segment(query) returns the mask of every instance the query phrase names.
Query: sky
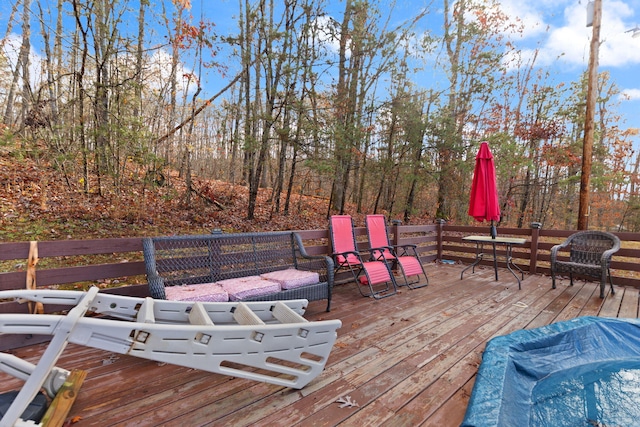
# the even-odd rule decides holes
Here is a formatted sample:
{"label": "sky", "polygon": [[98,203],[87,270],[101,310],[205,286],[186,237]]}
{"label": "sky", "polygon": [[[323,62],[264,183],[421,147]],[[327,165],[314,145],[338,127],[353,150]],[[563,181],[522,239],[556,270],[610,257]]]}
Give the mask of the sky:
{"label": "sky", "polygon": [[[516,46],[521,49],[525,58],[538,49],[536,67],[550,72],[557,82],[576,82],[588,67],[592,27],[587,26],[587,0],[499,0],[502,10],[510,17],[521,21],[524,29],[522,34],[512,39]],[[621,114],[620,129],[640,128],[640,0],[602,0],[602,20],[600,41],[598,72],[608,71],[621,93],[617,100],[619,104],[617,111]],[[416,14],[421,8],[426,7],[430,12],[419,25],[425,30],[437,34],[442,28],[442,0],[396,0],[394,11],[398,22]],[[223,33],[227,27],[232,31],[237,31],[235,23],[225,22],[225,15],[230,18],[237,5],[235,0],[216,0],[217,7],[212,17],[219,31]],[[340,17],[344,8],[344,0],[327,0],[330,5],[329,10],[335,10],[336,17]],[[206,15],[211,0],[192,0],[194,15],[200,6],[200,1],[204,1]],[[640,150],[640,136],[635,136],[633,141],[636,149]],[[639,29],[637,38],[632,37],[634,27]]]}
{"label": "sky", "polygon": [[[499,0],[502,10],[510,17],[521,21],[524,29],[522,34],[511,38],[515,44],[522,52],[524,58],[531,57],[535,49],[539,49],[535,67],[550,72],[556,81],[576,82],[587,69],[593,28],[587,26],[587,0]],[[621,129],[636,128],[640,129],[640,0],[602,0],[603,7],[599,55],[599,72],[608,71],[621,92],[617,100],[620,104],[617,111],[623,116],[619,125]],[[433,20],[427,18],[434,32],[438,26],[443,18],[434,13]],[[636,136],[633,141],[636,149],[640,149],[640,136]],[[637,38],[632,37],[634,27],[639,29]],[[439,1],[435,1],[431,7],[434,12]]]}
{"label": "sky", "polygon": [[[522,39],[516,42],[521,48],[530,50],[540,47],[538,66],[547,68],[554,71],[560,79],[564,78],[568,81],[574,81],[587,69],[592,31],[592,27],[587,27],[587,0],[537,0],[533,1],[517,0],[501,0],[503,8],[508,15],[520,17],[525,25],[525,31]],[[634,28],[640,27],[640,0],[602,0],[602,20],[599,55],[599,72],[608,71],[622,92],[619,111],[623,114],[626,125],[621,124],[621,128],[640,128],[640,32],[637,38],[632,37]],[[636,146],[640,145],[640,140],[636,139]]]}
{"label": "sky", "polygon": [[[587,67],[592,28],[587,27],[587,0],[499,0],[503,10],[508,16],[520,19],[525,27],[523,33],[512,40],[521,49],[526,57],[538,48],[537,67],[550,71],[557,81],[576,82]],[[621,128],[640,128],[640,37],[634,39],[632,30],[640,27],[640,0],[602,0],[603,8],[599,62],[599,71],[609,71],[612,79],[622,92],[618,112],[622,114]],[[237,0],[191,0],[191,13],[197,18],[202,12],[207,19],[216,23],[215,31],[220,34],[237,33]],[[424,6],[431,12],[419,24],[424,30],[437,34],[442,26],[441,0],[396,0],[394,15],[398,22],[413,16]],[[231,79],[237,70],[232,65],[226,77],[217,72],[205,77],[210,94],[204,93],[203,97],[211,96],[216,90],[216,86],[221,87],[226,84],[225,79]],[[4,36],[8,12],[16,0],[7,0],[0,7],[0,30]],[[328,0],[329,12],[335,11],[335,17],[339,18],[344,8],[344,0]],[[635,146],[640,148],[640,137],[635,137]],[[37,46],[35,46],[34,58],[38,58]],[[18,23],[14,28],[14,32],[20,32]],[[33,23],[34,30],[39,27]]]}
{"label": "sky", "polygon": [[[537,67],[550,72],[558,82],[576,82],[588,67],[592,27],[587,27],[587,0],[499,0],[502,9],[509,17],[519,19],[524,27],[523,33],[512,40],[522,50],[525,57],[538,48]],[[640,27],[640,0],[602,0],[603,8],[598,72],[608,71],[621,92],[618,110],[622,117],[619,125],[621,129],[640,128],[640,31],[637,38],[632,37],[632,29]],[[395,22],[400,22],[414,16],[425,6],[430,12],[419,25],[425,31],[438,34],[442,26],[442,0],[395,0],[394,12]],[[223,34],[237,31],[237,24],[233,19],[237,9],[237,0],[192,0],[192,14],[196,16],[201,11],[216,23],[216,30]],[[335,11],[335,17],[340,18],[344,9],[344,0],[327,0],[329,13]],[[640,136],[635,136],[634,145],[640,150]],[[215,1],[215,9],[209,6]]]}

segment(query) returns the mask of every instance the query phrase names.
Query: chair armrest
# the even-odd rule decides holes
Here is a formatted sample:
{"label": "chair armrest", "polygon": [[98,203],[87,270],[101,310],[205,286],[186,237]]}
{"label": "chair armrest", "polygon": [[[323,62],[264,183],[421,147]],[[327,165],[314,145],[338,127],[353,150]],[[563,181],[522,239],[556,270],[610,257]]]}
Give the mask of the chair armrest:
{"label": "chair armrest", "polygon": [[320,260],[324,261],[327,265],[327,269],[332,269],[334,263],[332,258],[328,256],[322,255],[311,255],[301,250],[300,254],[304,259],[313,260]]}
{"label": "chair armrest", "polygon": [[396,245],[393,247],[399,247],[404,249],[405,248],[409,248],[416,249],[417,247],[417,245],[415,244],[399,244],[401,245]]}
{"label": "chair armrest", "polygon": [[321,260],[325,262],[327,271],[327,281],[330,288],[332,288],[334,283],[334,263],[333,259],[329,256],[323,255],[312,255],[308,254],[303,243],[302,239],[299,234],[294,232],[293,235],[300,254],[303,258],[311,260]]}
{"label": "chair armrest", "polygon": [[330,257],[322,255],[311,255],[307,253],[306,249],[302,240],[302,239],[299,234],[294,232],[293,235],[300,254],[303,258],[308,259],[318,259],[316,260],[325,259],[329,259],[327,260],[331,262],[332,265],[333,262]]}
{"label": "chair armrest", "polygon": [[327,264],[327,280],[329,288],[330,289],[332,289],[334,284],[334,280],[335,268],[333,260],[328,256],[323,256],[326,260]]}
{"label": "chair armrest", "polygon": [[[380,247],[369,248],[368,251],[370,254],[370,260],[381,260],[379,259],[385,260],[384,255],[383,255],[385,251],[390,253],[393,257],[397,257],[393,246],[382,246]],[[381,257],[380,255],[376,257],[373,254],[377,252],[381,253]]]}
{"label": "chair armrest", "polygon": [[147,280],[151,297],[155,299],[166,299],[166,296],[164,283],[164,279],[156,273],[154,274],[147,274]]}
{"label": "chair armrest", "polygon": [[551,265],[553,269],[553,266],[557,260],[557,253],[562,249],[570,245],[571,241],[571,239],[570,238],[559,244],[555,245],[550,249]]}
{"label": "chair armrest", "polygon": [[366,250],[366,251],[371,252],[378,250],[376,251],[383,251],[387,250],[393,252],[394,250],[394,246],[381,246],[379,247],[373,247]]}
{"label": "chair armrest", "polygon": [[620,249],[619,246],[615,247],[614,245],[614,247],[603,252],[603,253],[601,257],[601,266],[604,268],[608,268],[609,265],[611,261],[613,254],[614,254]]}
{"label": "chair armrest", "polygon": [[[348,251],[339,253],[338,252],[331,254],[334,259],[334,270],[336,271],[346,266],[350,268],[353,266],[364,263],[364,261],[359,251]],[[349,261],[349,255],[353,255],[356,258],[357,262]],[[345,258],[341,262],[339,257]]]}
{"label": "chair armrest", "polygon": [[356,257],[360,259],[361,257],[360,252],[358,251],[347,251],[345,252],[334,252],[332,255],[334,258],[338,256],[342,256],[346,258],[347,255],[352,254],[356,256]]}
{"label": "chair armrest", "polygon": [[164,279],[159,275],[156,267],[155,248],[152,238],[144,238],[142,242],[143,246],[143,251],[147,280],[151,297],[157,299],[166,299],[166,295],[164,289]]}
{"label": "chair armrest", "polygon": [[393,247],[395,248],[401,248],[401,253],[396,249],[396,253],[398,256],[402,256],[406,255],[419,257],[417,251],[417,245],[413,244],[400,244],[402,245],[397,245]]}

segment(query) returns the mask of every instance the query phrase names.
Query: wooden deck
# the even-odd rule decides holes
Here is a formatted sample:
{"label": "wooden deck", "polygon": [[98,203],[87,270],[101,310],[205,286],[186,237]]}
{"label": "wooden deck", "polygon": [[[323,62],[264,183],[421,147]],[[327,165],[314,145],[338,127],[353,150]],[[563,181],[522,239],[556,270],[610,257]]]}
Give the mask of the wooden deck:
{"label": "wooden deck", "polygon": [[[361,297],[353,283],[336,287],[331,313],[324,313],[325,301],[310,303],[306,317],[311,320],[338,318],[344,322],[324,373],[303,389],[297,390],[168,365],[69,344],[57,365],[64,368],[86,370],[88,375],[71,412],[77,427],[123,425],[156,426],[243,426],[247,425],[308,426],[457,426],[462,421],[484,346],[491,337],[524,328],[532,328],[580,316],[638,317],[639,289],[616,287],[616,293],[600,300],[598,283],[579,281],[571,288],[566,279],[559,281],[557,290],[551,290],[551,279],[546,276],[525,276],[521,291],[507,270],[500,270],[500,281],[495,282],[492,269],[481,268],[459,280],[462,266],[429,264],[427,268],[431,285],[417,290],[402,289],[398,295],[377,301]],[[12,352],[36,363],[44,346],[37,345]],[[19,388],[21,382],[0,373],[0,392]],[[344,407],[337,401],[350,398],[354,405]]]}

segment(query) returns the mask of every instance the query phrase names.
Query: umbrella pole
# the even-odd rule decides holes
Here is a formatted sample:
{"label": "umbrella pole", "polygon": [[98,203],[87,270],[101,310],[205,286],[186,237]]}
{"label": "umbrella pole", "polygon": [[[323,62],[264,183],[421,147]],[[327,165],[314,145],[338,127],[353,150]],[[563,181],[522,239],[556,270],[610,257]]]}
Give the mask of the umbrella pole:
{"label": "umbrella pole", "polygon": [[[493,260],[495,276],[495,280],[498,281],[498,273],[497,258],[496,243],[492,241],[493,251]],[[493,220],[491,220],[491,225],[490,230],[491,238],[495,240],[497,233]]]}
{"label": "umbrella pole", "polygon": [[495,276],[495,280],[498,281],[497,259],[496,244],[495,242],[492,242],[493,250],[493,260]]}

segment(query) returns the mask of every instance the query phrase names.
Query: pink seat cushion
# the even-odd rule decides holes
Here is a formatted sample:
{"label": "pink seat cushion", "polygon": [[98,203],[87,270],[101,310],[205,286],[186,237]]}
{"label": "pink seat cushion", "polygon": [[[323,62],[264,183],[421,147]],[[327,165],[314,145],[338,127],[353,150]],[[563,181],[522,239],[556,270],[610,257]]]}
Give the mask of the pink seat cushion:
{"label": "pink seat cushion", "polygon": [[214,283],[207,283],[205,284],[186,285],[178,286],[169,286],[165,288],[165,293],[167,300],[182,301],[192,301],[215,302],[225,302],[229,301],[228,293],[220,286]]}
{"label": "pink seat cushion", "polygon": [[[391,281],[389,271],[385,263],[381,261],[372,261],[363,263],[364,268],[371,279],[373,285],[387,282]],[[364,274],[358,278],[362,284],[367,284],[367,278]]]}
{"label": "pink seat cushion", "polygon": [[343,255],[337,255],[336,258],[338,263],[342,265],[360,265],[361,261],[359,257],[352,253],[348,253],[346,257]]}
{"label": "pink seat cushion", "polygon": [[402,266],[404,272],[406,276],[418,275],[423,274],[423,271],[420,264],[420,261],[414,257],[408,256],[403,256],[399,258],[399,261]]}
{"label": "pink seat cushion", "polygon": [[240,301],[244,299],[276,293],[281,291],[281,287],[279,283],[261,278],[260,276],[250,276],[224,280],[216,282],[229,294],[229,301]]}
{"label": "pink seat cushion", "polygon": [[289,269],[282,270],[261,274],[261,277],[268,280],[274,281],[280,284],[282,289],[292,289],[308,285],[319,283],[319,274],[316,272],[296,270],[296,269],[291,268]]}

